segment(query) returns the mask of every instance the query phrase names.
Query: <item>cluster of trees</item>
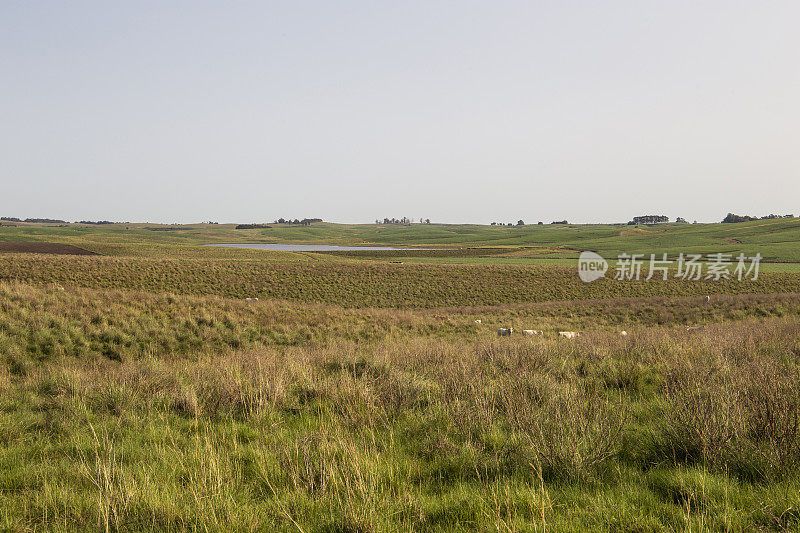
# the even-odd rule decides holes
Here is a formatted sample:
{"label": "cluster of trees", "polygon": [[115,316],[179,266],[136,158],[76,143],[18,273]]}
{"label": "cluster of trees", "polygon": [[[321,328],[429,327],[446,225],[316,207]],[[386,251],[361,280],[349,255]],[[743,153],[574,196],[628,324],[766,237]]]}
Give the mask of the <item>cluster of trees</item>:
{"label": "cluster of trees", "polygon": [[728,213],[721,223],[736,223],[749,221],[762,220],[772,219],[787,218],[792,218],[795,216],[793,214],[781,215],[770,214],[759,218],[745,215],[744,216],[731,213]]}
{"label": "cluster of trees", "polygon": [[[393,218],[384,218],[382,224],[392,224],[411,225],[411,219],[407,217],[403,217],[399,219]],[[376,218],[376,224],[380,224],[382,222]]]}
{"label": "cluster of trees", "polygon": [[[408,225],[412,224],[412,220],[408,217],[403,217],[399,219],[395,218],[385,218],[381,221],[380,219],[376,219],[375,222],[377,224],[391,224]],[[419,222],[421,224],[430,224],[431,222],[429,218],[424,219],[420,217]]]}
{"label": "cluster of trees", "polygon": [[28,218],[24,220],[24,222],[35,223],[68,223],[64,220],[59,219],[37,218]]}
{"label": "cluster of trees", "polygon": [[[490,223],[491,226],[524,226],[525,224],[524,220],[520,219],[514,225],[513,223],[493,222]],[[566,219],[562,221],[554,221],[550,224],[563,224],[565,225],[569,223]],[[537,221],[537,225],[541,225],[545,224],[541,221]]]}
{"label": "cluster of trees", "polygon": [[290,219],[279,218],[272,223],[277,224],[284,224],[305,225],[309,225],[316,222],[321,222],[324,221],[320,218],[305,218],[301,220],[296,218],[294,220]]}
{"label": "cluster of trees", "polygon": [[235,226],[235,229],[259,229],[270,228],[272,227],[266,224],[239,224]]}
{"label": "cluster of trees", "polygon": [[58,219],[36,218],[29,218],[22,220],[20,218],[12,217],[0,217],[0,220],[6,221],[17,222],[40,223],[66,223],[66,221]]}
{"label": "cluster of trees", "polygon": [[652,224],[669,223],[669,217],[662,215],[645,215],[643,216],[637,216],[633,218],[634,219],[627,224],[632,225],[637,225],[641,224],[648,225]]}
{"label": "cluster of trees", "polygon": [[77,223],[83,224],[96,225],[113,224],[115,223],[110,221],[104,220],[94,221],[86,220],[82,220]]}
{"label": "cluster of trees", "polygon": [[[492,226],[514,226],[514,224],[512,223],[492,222],[489,224]],[[522,220],[518,220],[516,224],[518,226],[522,226],[526,223]]]}

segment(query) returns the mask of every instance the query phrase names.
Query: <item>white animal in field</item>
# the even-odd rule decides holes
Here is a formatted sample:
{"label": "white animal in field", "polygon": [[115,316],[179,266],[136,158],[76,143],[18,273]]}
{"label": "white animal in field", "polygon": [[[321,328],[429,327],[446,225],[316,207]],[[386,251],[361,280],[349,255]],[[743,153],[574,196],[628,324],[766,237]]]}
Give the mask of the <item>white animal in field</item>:
{"label": "white animal in field", "polygon": [[620,336],[626,336],[628,335],[627,331],[624,331],[624,330],[620,332]]}
{"label": "white animal in field", "polygon": [[706,303],[710,303],[710,297],[708,294],[706,297],[705,295],[705,299]]}
{"label": "white animal in field", "polygon": [[258,301],[260,300],[257,298],[246,298],[245,301],[251,302]]}
{"label": "white animal in field", "polygon": [[510,336],[514,332],[513,328],[499,328],[498,331],[498,336]]}
{"label": "white animal in field", "polygon": [[560,331],[559,334],[560,337],[571,339],[578,337],[580,335],[579,332],[569,331]]}
{"label": "white animal in field", "polygon": [[478,319],[474,321],[476,325],[477,324],[482,324],[482,320],[480,319]]}
{"label": "white animal in field", "polygon": [[543,334],[543,331],[539,330],[522,330],[523,334],[527,336],[538,336]]}

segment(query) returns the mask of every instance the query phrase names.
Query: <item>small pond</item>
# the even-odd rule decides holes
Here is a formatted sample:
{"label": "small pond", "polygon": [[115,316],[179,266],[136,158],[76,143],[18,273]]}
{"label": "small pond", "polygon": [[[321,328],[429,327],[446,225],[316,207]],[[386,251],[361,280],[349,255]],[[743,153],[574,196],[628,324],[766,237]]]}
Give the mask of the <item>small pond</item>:
{"label": "small pond", "polygon": [[334,251],[375,251],[416,250],[433,250],[430,248],[402,248],[383,246],[349,246],[327,245],[276,244],[250,243],[229,243],[227,244],[209,244],[204,246],[210,246],[240,248],[280,251],[300,251],[311,252]]}

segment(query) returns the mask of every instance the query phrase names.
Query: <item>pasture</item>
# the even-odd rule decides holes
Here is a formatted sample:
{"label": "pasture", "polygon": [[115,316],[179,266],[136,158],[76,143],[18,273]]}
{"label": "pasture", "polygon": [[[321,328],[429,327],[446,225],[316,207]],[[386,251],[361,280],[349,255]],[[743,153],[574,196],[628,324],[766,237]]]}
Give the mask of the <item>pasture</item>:
{"label": "pasture", "polygon": [[[625,234],[630,228],[614,226],[499,227],[424,225],[401,227],[332,225],[235,230],[232,225],[1,226],[0,237],[9,251],[0,255],[0,526],[12,531],[79,530],[486,531],[611,531],[798,530],[800,521],[800,277],[792,267],[799,258],[800,220],[784,220],[736,224],[663,226]],[[582,248],[612,257],[618,253],[760,253],[771,261],[757,281],[579,281],[574,259]],[[444,247],[442,251],[306,253],[203,247],[214,242],[289,242]],[[74,247],[94,255],[37,254],[29,243]],[[498,337],[499,328],[514,328],[512,336]],[[576,338],[561,338],[559,331],[580,332]]]}
{"label": "pasture", "polygon": [[[241,243],[246,242],[354,245],[363,244],[425,247],[506,249],[507,253],[517,257],[538,256],[542,258],[573,257],[578,251],[593,250],[611,259],[622,253],[668,253],[671,257],[682,253],[744,253],[749,256],[760,253],[766,260],[780,262],[800,262],[800,218],[786,219],[760,220],[735,224],[666,224],[657,226],[599,225],[550,225],[500,226],[429,224],[397,225],[370,224],[356,225],[317,223],[306,226],[286,224],[272,225],[268,228],[236,230],[234,224],[200,224],[177,226],[149,224],[118,224],[97,226],[76,224],[58,225],[24,224],[0,225],[0,241],[31,241],[54,242],[81,246],[90,251],[110,255],[142,254],[142,245],[149,245],[154,254],[158,246],[184,246],[214,243]],[[195,250],[198,255],[214,252]]]}

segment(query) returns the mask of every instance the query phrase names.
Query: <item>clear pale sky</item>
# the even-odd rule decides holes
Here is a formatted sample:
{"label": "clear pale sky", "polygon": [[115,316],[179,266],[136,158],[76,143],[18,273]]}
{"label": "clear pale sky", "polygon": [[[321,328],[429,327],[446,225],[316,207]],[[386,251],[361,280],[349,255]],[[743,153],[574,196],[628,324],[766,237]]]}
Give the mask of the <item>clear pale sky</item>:
{"label": "clear pale sky", "polygon": [[643,213],[717,222],[729,211],[753,215],[800,213],[800,2],[738,1],[462,1],[266,2],[146,1],[48,2],[0,1],[0,216],[175,222],[254,222],[286,217],[317,217],[340,222],[370,222],[379,217],[424,217],[443,222],[538,221],[617,222]]}

